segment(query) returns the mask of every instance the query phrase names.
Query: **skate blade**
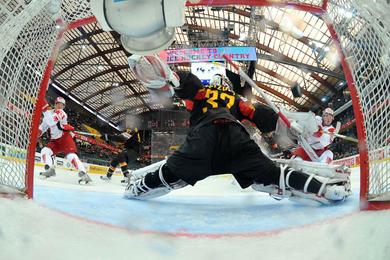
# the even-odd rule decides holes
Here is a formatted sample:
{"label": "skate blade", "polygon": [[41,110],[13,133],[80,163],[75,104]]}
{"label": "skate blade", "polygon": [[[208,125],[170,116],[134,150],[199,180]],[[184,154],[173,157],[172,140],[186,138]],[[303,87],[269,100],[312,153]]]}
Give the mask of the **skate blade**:
{"label": "skate blade", "polygon": [[39,176],[40,179],[44,180],[48,178],[48,177],[40,173]]}
{"label": "skate blade", "polygon": [[45,173],[41,172],[40,171],[39,176],[41,179],[46,179],[51,177],[55,177],[55,175],[47,176],[43,174]]}
{"label": "skate blade", "polygon": [[93,181],[91,180],[81,180],[81,179],[77,182],[81,185],[86,185],[90,183],[91,182]]}
{"label": "skate blade", "polygon": [[106,179],[102,176],[100,176],[100,179],[105,182],[108,183],[112,180],[110,179]]}

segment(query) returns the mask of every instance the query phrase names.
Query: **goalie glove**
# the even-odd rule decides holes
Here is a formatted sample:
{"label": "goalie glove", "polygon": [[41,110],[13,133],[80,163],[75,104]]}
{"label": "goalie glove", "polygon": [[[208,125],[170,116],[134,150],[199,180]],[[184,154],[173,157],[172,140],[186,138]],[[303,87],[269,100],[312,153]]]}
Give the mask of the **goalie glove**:
{"label": "goalie glove", "polygon": [[145,86],[150,89],[157,90],[170,91],[172,96],[174,92],[173,88],[178,88],[180,84],[178,75],[169,68],[169,66],[158,57],[154,56],[145,56],[133,55],[128,58],[129,67],[134,73],[137,79]]}

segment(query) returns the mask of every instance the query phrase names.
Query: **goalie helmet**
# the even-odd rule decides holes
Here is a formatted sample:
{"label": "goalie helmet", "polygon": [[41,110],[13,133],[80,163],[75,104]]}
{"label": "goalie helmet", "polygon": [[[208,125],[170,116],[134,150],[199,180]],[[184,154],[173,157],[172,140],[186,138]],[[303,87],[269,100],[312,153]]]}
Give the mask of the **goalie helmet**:
{"label": "goalie helmet", "polygon": [[233,86],[229,79],[221,74],[214,74],[210,80],[210,85],[213,86],[223,86],[228,87],[232,92],[233,90]]}
{"label": "goalie helmet", "polygon": [[66,104],[65,99],[62,97],[57,97],[55,100],[55,104],[60,103],[62,103],[65,107]]}

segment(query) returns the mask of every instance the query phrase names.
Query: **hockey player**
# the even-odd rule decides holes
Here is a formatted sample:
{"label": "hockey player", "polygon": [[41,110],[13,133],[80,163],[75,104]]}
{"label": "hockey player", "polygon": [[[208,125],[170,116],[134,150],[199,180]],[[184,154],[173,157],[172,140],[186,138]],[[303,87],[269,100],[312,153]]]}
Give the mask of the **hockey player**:
{"label": "hockey player", "polygon": [[[327,108],[323,110],[322,117],[316,115],[317,126],[318,124],[318,130],[311,136],[307,140],[310,145],[319,157],[319,162],[324,163],[328,163],[328,164],[332,163],[333,159],[333,152],[329,150],[329,146],[333,141],[335,137],[331,134],[335,132],[335,127],[331,126],[334,118],[334,112],[331,108]],[[302,147],[298,147],[298,148],[292,151],[293,156],[295,156],[294,159],[299,160],[311,161],[310,158]]]}
{"label": "hockey player", "polygon": [[139,147],[141,143],[140,135],[137,128],[133,130],[129,129],[125,132],[118,135],[109,135],[105,134],[104,137],[105,140],[108,141],[120,142],[124,144],[125,149],[121,151],[118,155],[113,158],[111,162],[108,170],[105,176],[101,176],[100,178],[105,181],[110,181],[113,174],[116,168],[119,165],[123,174],[124,178],[120,183],[128,183],[131,176],[129,170],[129,165],[135,168],[139,167],[138,159]]}
{"label": "hockey player", "polygon": [[[172,72],[167,65],[157,58],[148,56],[129,63],[140,81],[148,87],[149,81],[154,89],[158,85],[157,81],[163,79],[159,85],[164,88],[168,84],[179,98],[186,99],[192,102],[190,121],[190,130],[184,143],[164,162],[157,164],[157,169],[150,171],[151,167],[146,167],[146,174],[132,182],[126,188],[125,197],[131,199],[146,199],[164,195],[172,190],[181,188],[187,185],[194,185],[199,181],[213,175],[231,173],[242,188],[252,187],[256,190],[279,194],[283,197],[293,195],[326,203],[330,203],[343,200],[350,194],[348,183],[317,178],[313,175],[307,174],[282,165],[278,166],[262,153],[259,147],[250,137],[238,120],[245,118],[251,121],[262,131],[275,129],[278,117],[273,111],[262,106],[255,107],[242,101],[233,91],[223,85],[217,86],[203,86],[200,80],[190,72],[180,71],[176,73]],[[294,133],[301,131],[299,125],[292,124]],[[156,76],[151,77],[153,70]]]}
{"label": "hockey player", "polygon": [[51,157],[63,152],[65,156],[79,172],[78,174],[80,178],[79,183],[87,183],[92,181],[88,175],[84,166],[77,155],[77,148],[72,135],[74,127],[68,124],[67,119],[67,115],[64,111],[65,105],[65,100],[61,97],[57,97],[55,101],[55,109],[49,111],[49,106],[46,102],[43,107],[43,112],[44,116],[42,122],[39,127],[39,137],[48,130],[50,130],[50,141],[41,151],[41,157],[42,161],[45,165],[45,171],[39,174],[46,177],[52,177],[56,175],[53,165],[53,158]]}

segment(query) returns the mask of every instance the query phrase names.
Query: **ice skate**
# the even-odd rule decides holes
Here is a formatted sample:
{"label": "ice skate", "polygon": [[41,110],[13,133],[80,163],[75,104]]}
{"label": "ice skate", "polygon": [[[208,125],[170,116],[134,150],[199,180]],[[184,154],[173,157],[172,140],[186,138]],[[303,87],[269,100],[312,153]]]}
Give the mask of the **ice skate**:
{"label": "ice skate", "polygon": [[78,182],[80,183],[78,184],[89,184],[87,183],[92,182],[92,180],[86,172],[80,171],[78,174],[80,178]]}
{"label": "ice skate", "polygon": [[106,182],[110,182],[111,180],[111,176],[106,175],[104,176],[100,176],[100,179]]}
{"label": "ice skate", "polygon": [[45,178],[53,177],[56,176],[56,173],[54,168],[47,165],[45,165],[45,170],[44,172],[40,172],[39,175]]}
{"label": "ice skate", "polygon": [[130,177],[126,176],[125,175],[121,181],[121,184],[126,185],[129,183],[130,179]]}
{"label": "ice skate", "polygon": [[134,177],[129,173],[126,173],[121,181],[121,184],[126,185],[131,181],[134,181]]}

